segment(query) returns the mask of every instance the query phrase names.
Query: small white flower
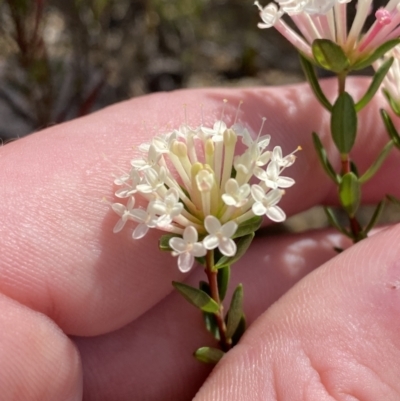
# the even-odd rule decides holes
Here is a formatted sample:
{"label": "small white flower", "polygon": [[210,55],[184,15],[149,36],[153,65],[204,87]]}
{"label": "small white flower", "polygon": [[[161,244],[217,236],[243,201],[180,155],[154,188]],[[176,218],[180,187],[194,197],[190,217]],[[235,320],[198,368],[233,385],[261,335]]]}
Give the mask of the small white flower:
{"label": "small white flower", "polygon": [[132,220],[133,220],[139,223],[135,229],[132,234],[132,239],[139,239],[144,237],[148,233],[149,228],[153,228],[157,227],[157,222],[158,218],[148,211],[141,209],[133,209],[131,212]]}
{"label": "small white flower", "polygon": [[[135,159],[131,161],[131,163],[132,167],[136,168],[140,171],[141,170],[145,170],[158,164],[158,163],[162,156],[162,153],[159,151],[157,149],[152,143],[148,148],[148,152],[146,156],[142,159]],[[146,145],[147,147],[147,144],[143,144]]]}
{"label": "small white flower", "polygon": [[202,127],[201,130],[204,135],[205,138],[210,138],[215,142],[222,142],[223,140],[223,135],[227,128],[226,124],[223,121],[219,120],[214,123],[214,124],[212,129],[206,127]]}
{"label": "small white flower", "polygon": [[[141,178],[139,172],[136,170],[132,170],[130,175],[126,174],[125,174],[119,178],[114,181],[117,185],[124,185],[124,187],[119,189],[115,192],[115,195],[119,198],[126,198],[131,196],[137,192],[137,185],[141,183]],[[117,184],[120,183],[122,184]]]}
{"label": "small white flower", "polygon": [[[296,160],[296,156],[292,153],[284,157],[282,155],[282,150],[280,146],[275,146],[272,153],[271,160],[275,162],[281,167],[288,167],[292,165],[295,161]],[[297,149],[301,149],[300,147]]]}
{"label": "small white flower", "polygon": [[286,216],[282,209],[276,205],[281,199],[284,191],[278,189],[272,190],[267,193],[258,185],[252,185],[251,189],[251,193],[255,202],[252,207],[253,213],[258,216],[266,215],[270,219],[275,222],[281,222],[285,220]]}
{"label": "small white flower", "polygon": [[220,222],[216,217],[210,215],[205,218],[204,224],[206,229],[209,234],[203,240],[204,247],[209,250],[213,249],[218,248],[223,255],[228,256],[234,256],[236,253],[236,244],[231,238],[237,230],[238,225],[233,221],[229,221],[222,226]]}
{"label": "small white flower", "polygon": [[259,3],[257,0],[254,4],[258,6],[260,11],[260,16],[263,22],[264,23],[258,23],[258,27],[262,29],[274,27],[284,13],[280,10],[279,9],[277,5],[273,3],[269,3],[266,7],[263,8]]}
{"label": "small white flower", "polygon": [[206,255],[207,251],[202,243],[198,242],[198,234],[196,229],[192,226],[187,226],[183,233],[183,238],[175,237],[171,238],[169,242],[169,246],[173,249],[172,256],[178,256],[178,267],[181,272],[188,272],[192,268],[194,261],[194,257],[201,257]]}
{"label": "small white flower", "polygon": [[292,186],[296,182],[292,178],[288,177],[280,177],[280,169],[277,162],[272,161],[268,165],[267,169],[263,170],[259,168],[255,169],[255,176],[264,182],[267,187],[272,189],[281,188],[287,188]]}
{"label": "small white flower", "polygon": [[146,194],[150,194],[156,192],[160,188],[164,186],[166,176],[166,172],[164,167],[162,166],[158,172],[152,168],[148,168],[144,171],[144,175],[146,183],[143,183],[136,186],[136,189],[142,193]]}
{"label": "small white flower", "polygon": [[394,112],[398,115],[400,115],[400,46],[398,45],[385,54],[383,58],[380,59],[373,64],[374,69],[378,70],[385,61],[392,57],[394,60],[391,66],[382,83],[382,88],[385,95],[388,101]]}
{"label": "small white flower", "polygon": [[116,233],[122,230],[128,220],[131,219],[133,220],[133,215],[132,213],[135,202],[135,198],[131,197],[128,202],[127,206],[123,205],[119,203],[115,203],[111,205],[112,209],[121,217],[118,221],[114,227],[113,232]]}
{"label": "small white flower", "polygon": [[242,207],[247,203],[250,192],[250,187],[247,183],[240,186],[236,180],[231,178],[226,182],[225,187],[225,192],[222,196],[222,200],[224,201],[226,205],[230,206],[234,206],[238,208]]}
{"label": "small white flower", "polygon": [[174,218],[180,215],[183,209],[183,204],[179,200],[179,196],[178,192],[175,188],[171,188],[166,192],[164,200],[159,199],[154,201],[149,204],[149,209],[150,213],[159,216],[156,224],[160,227],[164,227],[168,225],[172,222]]}

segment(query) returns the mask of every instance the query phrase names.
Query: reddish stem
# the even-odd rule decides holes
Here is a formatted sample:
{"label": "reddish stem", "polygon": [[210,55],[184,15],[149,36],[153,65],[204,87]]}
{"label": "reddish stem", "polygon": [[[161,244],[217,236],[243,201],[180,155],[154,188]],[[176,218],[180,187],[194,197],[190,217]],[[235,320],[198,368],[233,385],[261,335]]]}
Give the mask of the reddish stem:
{"label": "reddish stem", "polygon": [[219,305],[219,310],[214,314],[217,322],[220,339],[219,344],[220,342],[221,349],[225,352],[229,351],[232,346],[231,339],[226,338],[226,326],[223,315],[223,306],[220,299],[218,287],[217,275],[217,271],[213,271],[214,263],[214,252],[215,251],[211,250],[207,252],[206,258],[207,262],[205,271],[209,282],[211,296],[215,302]]}

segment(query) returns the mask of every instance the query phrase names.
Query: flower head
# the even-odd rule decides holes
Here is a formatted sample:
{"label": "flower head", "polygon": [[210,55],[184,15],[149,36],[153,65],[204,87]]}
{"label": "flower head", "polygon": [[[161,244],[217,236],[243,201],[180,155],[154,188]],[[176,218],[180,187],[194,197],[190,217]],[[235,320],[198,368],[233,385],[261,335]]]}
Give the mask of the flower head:
{"label": "flower head", "polygon": [[[173,235],[168,244],[173,256],[178,256],[178,268],[184,272],[191,270],[195,258],[205,256],[206,252],[218,248],[221,254],[228,257],[234,256],[237,248],[233,237],[239,226],[255,216],[265,215],[276,221],[283,221],[285,215],[281,209],[276,206],[284,192],[276,188],[286,188],[294,184],[294,179],[281,176],[282,171],[291,165],[295,159],[293,153],[283,157],[281,147],[276,147],[272,150],[267,150],[270,140],[270,135],[253,138],[248,131],[236,124],[229,128],[224,121],[218,120],[211,128],[203,126],[192,128],[185,125],[169,133],[158,135],[149,142],[138,146],[142,156],[131,161],[131,171],[115,179],[114,183],[120,187],[116,192],[116,197],[128,199],[127,207],[120,203],[112,203],[112,209],[121,217],[114,230],[119,232],[129,220],[138,223],[133,232],[132,237],[137,240],[145,235],[153,227]],[[245,150],[236,156],[236,145],[240,138]],[[135,196],[146,203],[146,207],[135,207]]]}
{"label": "flower head", "polygon": [[382,88],[385,95],[393,111],[400,117],[400,46],[398,45],[385,54],[383,58],[376,61],[373,65],[376,70],[386,61],[393,56],[393,62],[382,83]]}
{"label": "flower head", "polygon": [[[257,0],[255,3],[260,11],[260,16],[263,22],[258,24],[258,28],[267,28],[274,27],[284,36],[301,52],[310,59],[314,58],[311,46],[315,39],[327,39],[339,45],[348,59],[351,66],[371,55],[379,46],[392,39],[398,38],[400,34],[400,6],[398,0],[389,0],[385,8],[378,9],[375,13],[375,20],[370,29],[363,33],[363,28],[372,8],[373,0],[358,0],[356,8],[356,14],[349,32],[347,28],[348,24],[347,17],[347,4],[352,0],[275,0],[275,3],[270,3],[266,7],[262,7]],[[297,31],[291,28],[281,17],[285,14],[289,15],[297,27]]]}

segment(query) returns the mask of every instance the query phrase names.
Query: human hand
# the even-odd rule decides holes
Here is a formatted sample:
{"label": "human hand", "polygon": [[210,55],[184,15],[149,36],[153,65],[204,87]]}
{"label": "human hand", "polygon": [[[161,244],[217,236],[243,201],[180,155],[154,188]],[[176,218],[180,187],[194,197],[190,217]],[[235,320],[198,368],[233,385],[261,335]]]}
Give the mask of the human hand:
{"label": "human hand", "polygon": [[[305,85],[282,88],[231,90],[214,89],[153,95],[116,105],[87,117],[54,127],[6,146],[0,152],[1,245],[0,276],[0,378],[1,400],[80,400],[113,401],[188,400],[194,395],[211,369],[190,356],[198,346],[211,345],[212,339],[204,330],[199,313],[172,290],[171,280],[197,283],[202,277],[201,268],[186,277],[178,271],[175,259],[157,250],[159,233],[152,231],[143,240],[133,241],[128,229],[116,235],[111,232],[117,218],[101,201],[102,197],[113,197],[112,173],[119,167],[126,170],[132,155],[132,147],[142,142],[158,128],[178,127],[184,120],[183,104],[187,104],[189,124],[198,125],[200,121],[200,103],[204,105],[205,122],[212,122],[220,116],[222,98],[227,98],[232,106],[244,99],[242,120],[258,133],[262,116],[268,117],[264,132],[272,135],[272,145],[281,145],[287,152],[300,145],[304,148],[290,172],[297,184],[283,197],[282,208],[290,215],[318,204],[336,202],[335,190],[322,171],[311,143],[311,131],[327,134],[328,116],[315,101]],[[217,365],[195,400],[272,400],[335,399],[398,400],[400,395],[397,377],[400,370],[399,311],[400,307],[398,262],[400,227],[395,226],[375,235],[337,256],[315,272],[311,271],[336,255],[332,246],[349,244],[331,230],[273,237],[257,236],[247,255],[232,268],[233,282],[244,282],[245,310],[250,327],[239,344]],[[354,154],[360,168],[367,167],[387,140],[377,109],[386,106],[379,96],[369,108],[361,112],[360,127]],[[400,156],[395,149],[375,178],[364,187],[364,203],[378,202],[387,192],[400,196],[396,178],[400,169]],[[364,79],[354,79],[352,91],[361,93],[365,87]],[[334,149],[325,137],[329,153],[334,154]],[[334,82],[325,85],[334,93]],[[226,112],[234,115],[235,107]],[[261,314],[279,298],[278,302]]]}

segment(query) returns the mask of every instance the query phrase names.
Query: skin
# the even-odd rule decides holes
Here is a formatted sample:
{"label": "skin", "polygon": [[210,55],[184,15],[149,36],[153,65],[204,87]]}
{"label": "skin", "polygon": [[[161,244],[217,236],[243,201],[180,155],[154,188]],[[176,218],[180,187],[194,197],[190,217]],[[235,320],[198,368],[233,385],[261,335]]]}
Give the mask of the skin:
{"label": "skin", "polygon": [[[280,206],[291,216],[314,205],[336,203],[336,189],[321,170],[311,143],[311,131],[320,133],[335,166],[339,163],[338,155],[329,140],[329,115],[316,102],[305,84],[278,88],[189,90],[134,99],[108,108],[83,118],[50,128],[0,148],[0,253],[0,386],[3,400],[73,401],[188,400],[195,396],[195,400],[347,401],[398,400],[400,396],[400,318],[400,226],[389,227],[336,256],[333,246],[349,246],[344,238],[330,229],[304,233],[272,236],[258,235],[246,256],[233,267],[232,285],[242,281],[245,291],[245,306],[249,327],[241,342],[213,369],[194,360],[190,355],[197,347],[214,344],[202,325],[200,314],[171,288],[171,280],[184,281],[194,285],[205,276],[199,267],[184,275],[179,272],[174,258],[157,250],[157,243],[160,233],[153,230],[142,240],[131,240],[132,224],[117,235],[111,231],[118,218],[101,198],[114,201],[113,173],[126,171],[135,152],[132,148],[159,132],[178,126],[184,121],[183,104],[187,104],[188,124],[200,125],[202,104],[205,123],[211,124],[220,117],[223,97],[229,100],[225,113],[226,123],[232,123],[238,102],[244,100],[239,119],[257,133],[263,116],[268,117],[263,132],[272,134],[272,146],[281,145],[285,154],[302,145],[296,164],[286,172],[296,180],[296,185],[288,190]],[[359,134],[353,154],[360,171],[364,171],[388,140],[377,110],[387,105],[378,95],[373,103],[360,113]],[[363,203],[377,203],[387,192],[399,197],[400,153],[396,148],[373,179],[364,186]],[[357,99],[365,91],[367,80],[354,78],[347,87]],[[324,82],[325,90],[334,97],[335,82]]]}

